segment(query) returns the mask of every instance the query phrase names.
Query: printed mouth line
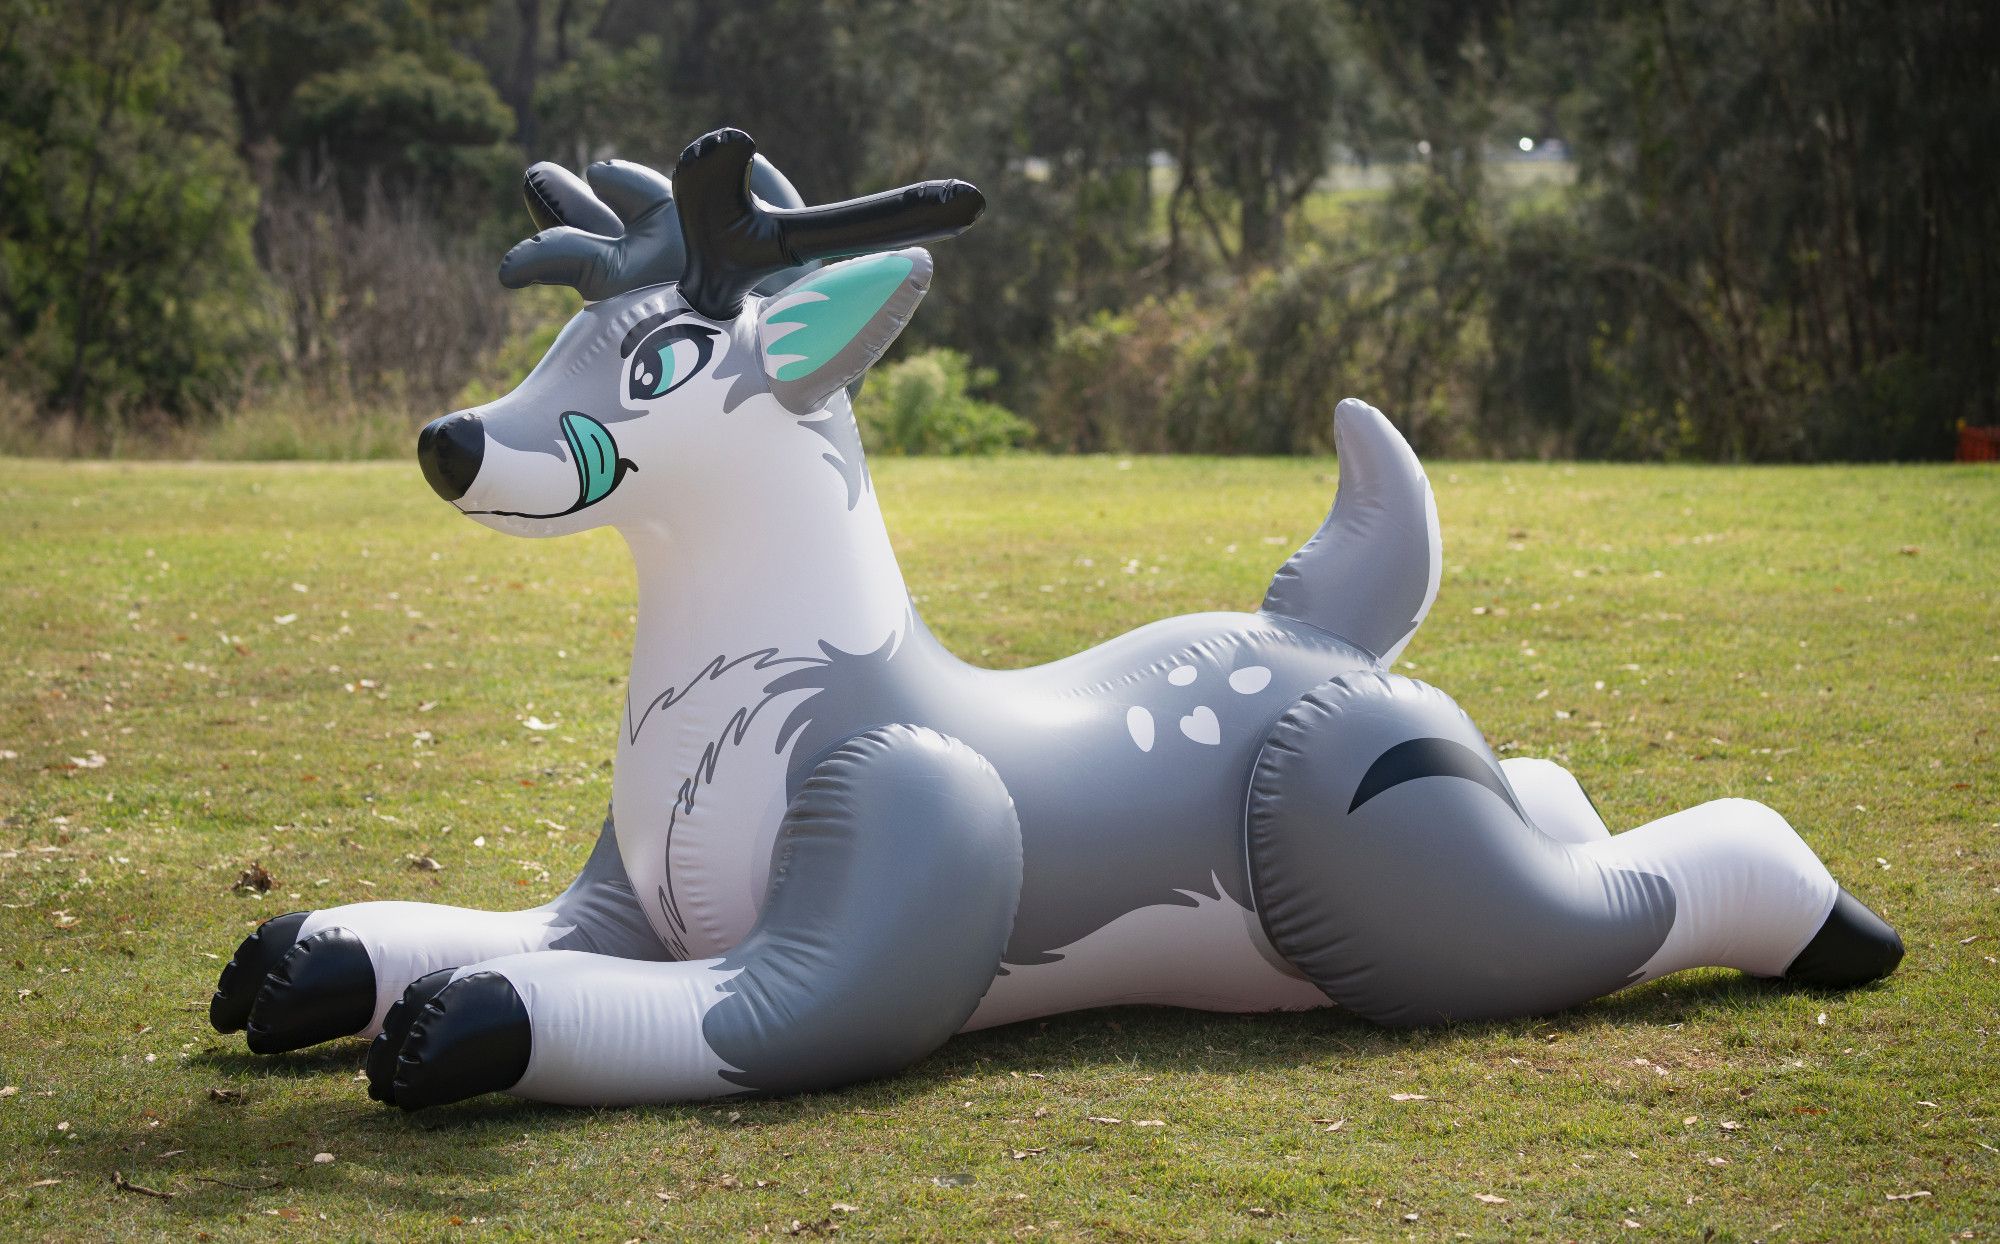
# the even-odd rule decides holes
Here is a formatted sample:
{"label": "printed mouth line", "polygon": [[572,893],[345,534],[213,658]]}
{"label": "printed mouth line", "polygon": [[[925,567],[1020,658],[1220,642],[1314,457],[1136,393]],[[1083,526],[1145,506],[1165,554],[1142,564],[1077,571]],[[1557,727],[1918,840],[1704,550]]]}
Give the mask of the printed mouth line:
{"label": "printed mouth line", "polygon": [[463,510],[465,514],[547,519],[560,518],[577,512],[607,497],[627,475],[638,470],[636,464],[618,456],[615,439],[602,423],[581,412],[567,411],[560,416],[559,424],[569,448],[578,478],[578,499],[573,505],[559,512],[539,513],[499,510]]}

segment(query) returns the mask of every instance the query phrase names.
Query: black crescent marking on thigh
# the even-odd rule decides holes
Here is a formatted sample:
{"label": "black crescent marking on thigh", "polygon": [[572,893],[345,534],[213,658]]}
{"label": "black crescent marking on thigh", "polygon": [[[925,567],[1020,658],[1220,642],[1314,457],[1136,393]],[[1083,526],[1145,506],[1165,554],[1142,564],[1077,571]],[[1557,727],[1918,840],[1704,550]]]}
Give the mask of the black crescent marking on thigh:
{"label": "black crescent marking on thigh", "polygon": [[1387,749],[1372,763],[1361,781],[1348,811],[1352,813],[1375,797],[1394,787],[1420,778],[1444,776],[1465,779],[1486,787],[1505,801],[1524,822],[1527,818],[1502,777],[1486,759],[1467,745],[1443,738],[1421,738],[1404,741]]}

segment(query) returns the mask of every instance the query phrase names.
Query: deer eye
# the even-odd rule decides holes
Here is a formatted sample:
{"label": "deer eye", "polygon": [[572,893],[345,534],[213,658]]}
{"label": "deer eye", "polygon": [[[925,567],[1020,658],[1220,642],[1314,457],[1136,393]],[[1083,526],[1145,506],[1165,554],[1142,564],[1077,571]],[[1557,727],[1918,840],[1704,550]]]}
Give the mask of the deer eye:
{"label": "deer eye", "polygon": [[715,331],[702,325],[684,323],[665,326],[652,333],[634,350],[628,385],[628,397],[636,402],[658,399],[678,388],[705,367],[712,354]]}

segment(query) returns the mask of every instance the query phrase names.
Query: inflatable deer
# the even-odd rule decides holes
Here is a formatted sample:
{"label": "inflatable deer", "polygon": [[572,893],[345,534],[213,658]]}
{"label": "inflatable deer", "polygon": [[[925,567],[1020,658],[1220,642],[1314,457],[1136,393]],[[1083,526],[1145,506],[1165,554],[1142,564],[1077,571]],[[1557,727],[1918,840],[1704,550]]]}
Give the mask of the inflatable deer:
{"label": "inflatable deer", "polygon": [[445,500],[493,530],[543,538],[610,524],[629,542],[639,578],[639,612],[609,820],[575,884],[546,906],[504,914],[406,902],[365,903],[276,917],[244,942],[220,978],[212,1021],[269,1054],[349,1035],[369,1036],[370,1095],[410,1110],[496,1090],[561,1104],[638,1103],[817,1089],[902,1070],[959,1031],[1084,1007],[1143,1002],[1236,1012],[1338,1005],[1392,1026],[1539,1014],[1699,964],[1819,986],[1854,985],[1889,973],[1903,952],[1895,933],[1841,889],[1783,817],[1756,802],[1723,799],[1613,836],[1570,774],[1547,760],[1496,761],[1472,723],[1442,692],[1389,671],[1433,601],[1441,567],[1436,511],[1419,462],[1383,415],[1353,399],[1335,410],[1340,489],[1322,529],[1279,569],[1259,609],[1161,620],[1050,666],[1006,672],[968,667],[936,643],[913,610],[865,466],[848,394],[916,310],[933,270],[920,244],[962,232],[985,207],[970,184],[938,181],[829,206],[807,208],[740,131],[718,130],[687,148],[670,180],[626,162],[594,165],[587,185],[550,164],[529,170],[526,197],[541,232],[505,257],[503,282],[570,284],[590,300],[516,391],[426,427],[418,447],[426,478]]}

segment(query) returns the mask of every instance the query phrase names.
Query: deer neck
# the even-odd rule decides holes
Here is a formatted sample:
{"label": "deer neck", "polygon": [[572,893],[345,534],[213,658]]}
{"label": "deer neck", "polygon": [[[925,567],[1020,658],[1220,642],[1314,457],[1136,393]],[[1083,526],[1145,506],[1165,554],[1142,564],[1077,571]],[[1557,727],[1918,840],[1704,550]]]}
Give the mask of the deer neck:
{"label": "deer neck", "polygon": [[[699,532],[641,527],[624,530],[638,570],[638,606],[630,694],[637,704],[669,687],[681,687],[719,658],[728,663],[767,650],[776,659],[820,656],[822,642],[848,652],[869,652],[908,630],[911,605],[872,487],[864,487],[854,508],[831,513],[822,508],[799,522],[782,523],[766,512],[720,516]],[[742,668],[746,675],[754,673],[754,659]]]}

